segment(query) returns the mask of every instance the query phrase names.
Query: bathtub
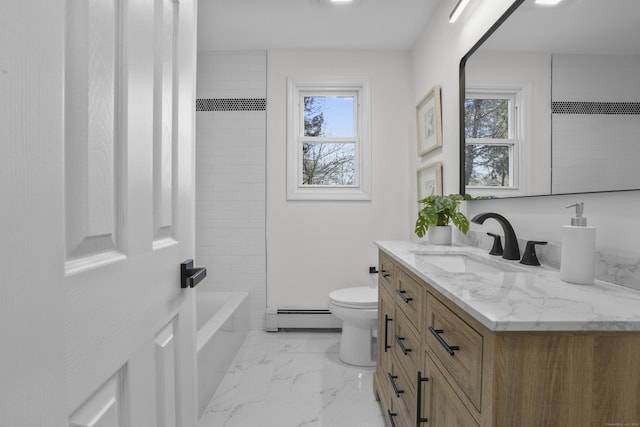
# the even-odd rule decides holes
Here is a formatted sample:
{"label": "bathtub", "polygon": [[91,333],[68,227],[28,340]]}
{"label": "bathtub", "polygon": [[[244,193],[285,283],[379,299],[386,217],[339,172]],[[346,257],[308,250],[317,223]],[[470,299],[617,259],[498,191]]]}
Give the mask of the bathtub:
{"label": "bathtub", "polygon": [[198,416],[201,417],[245,338],[249,329],[249,300],[247,292],[198,292],[196,299],[196,318],[197,332],[196,336],[198,364],[197,368],[198,384]]}

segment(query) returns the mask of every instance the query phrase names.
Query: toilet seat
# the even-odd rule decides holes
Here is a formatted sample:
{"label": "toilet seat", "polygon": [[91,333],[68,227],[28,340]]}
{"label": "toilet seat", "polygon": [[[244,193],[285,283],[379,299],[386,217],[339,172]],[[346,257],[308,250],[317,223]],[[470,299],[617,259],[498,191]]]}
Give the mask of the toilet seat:
{"label": "toilet seat", "polygon": [[346,288],[333,291],[329,294],[329,301],[337,306],[358,309],[375,309],[378,305],[378,292],[377,288],[371,287],[353,287],[351,288]]}

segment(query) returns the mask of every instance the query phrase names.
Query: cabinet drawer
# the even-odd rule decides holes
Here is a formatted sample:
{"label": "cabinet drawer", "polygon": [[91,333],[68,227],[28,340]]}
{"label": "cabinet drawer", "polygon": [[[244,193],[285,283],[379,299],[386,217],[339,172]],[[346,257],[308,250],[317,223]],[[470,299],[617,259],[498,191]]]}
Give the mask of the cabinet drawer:
{"label": "cabinet drawer", "polygon": [[420,337],[410,321],[402,311],[398,310],[396,314],[397,319],[394,330],[393,337],[393,352],[407,374],[411,374],[418,371],[420,359]]}
{"label": "cabinet drawer", "polygon": [[393,294],[395,291],[395,265],[392,260],[381,252],[379,252],[379,264],[378,268],[379,272],[378,283],[379,288],[385,289],[389,294]]}
{"label": "cabinet drawer", "polygon": [[403,271],[399,269],[396,270],[397,280],[397,286],[395,292],[395,296],[397,305],[406,315],[409,320],[414,326],[416,329],[419,327],[422,316],[423,309],[422,308],[423,302],[424,288]]}
{"label": "cabinet drawer", "polygon": [[433,296],[429,295],[427,299],[426,321],[423,333],[424,333],[427,350],[436,356],[478,411],[481,407],[480,403],[482,375],[482,361],[483,337]]}
{"label": "cabinet drawer", "polygon": [[387,427],[403,427],[412,425],[407,421],[407,415],[406,410],[400,400],[394,398],[390,403],[388,407],[383,407],[383,412]]}
{"label": "cabinet drawer", "polygon": [[386,427],[402,427],[410,425],[405,422],[406,418],[406,410],[399,398],[395,396],[388,379],[386,370],[385,375],[384,382],[380,382],[377,390],[380,401],[381,408],[384,415],[385,422]]}
{"label": "cabinet drawer", "polygon": [[[395,403],[394,407],[398,408],[402,415],[402,419],[415,419],[416,402],[416,386],[417,374],[409,376],[402,368],[402,365],[394,354],[391,358],[390,368],[388,376],[390,394]],[[399,426],[404,424],[396,424]]]}

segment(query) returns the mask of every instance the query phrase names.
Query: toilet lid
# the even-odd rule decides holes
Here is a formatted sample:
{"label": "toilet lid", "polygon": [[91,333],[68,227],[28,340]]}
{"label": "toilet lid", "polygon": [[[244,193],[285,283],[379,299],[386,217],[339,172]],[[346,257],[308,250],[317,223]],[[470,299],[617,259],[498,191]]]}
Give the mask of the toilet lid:
{"label": "toilet lid", "polygon": [[333,291],[329,294],[329,298],[334,304],[348,306],[352,307],[371,308],[377,307],[378,301],[378,289],[374,287],[353,287],[351,288],[346,288]]}

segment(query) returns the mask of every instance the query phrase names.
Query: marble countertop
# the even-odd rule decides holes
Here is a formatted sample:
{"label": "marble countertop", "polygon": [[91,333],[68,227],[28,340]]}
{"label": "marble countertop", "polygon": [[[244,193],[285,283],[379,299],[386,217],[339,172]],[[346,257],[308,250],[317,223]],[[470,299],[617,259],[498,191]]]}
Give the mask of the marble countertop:
{"label": "marble countertop", "polygon": [[[518,261],[509,261],[489,255],[486,251],[475,247],[458,245],[445,246],[405,241],[375,241],[376,245],[399,263],[427,282],[489,329],[495,331],[640,331],[640,291],[596,280],[593,285],[576,285],[560,280],[558,271],[538,266],[534,267],[521,265]],[[476,272],[452,273],[444,270],[429,262],[427,253],[440,253],[444,252],[464,253],[493,264],[506,263],[522,271],[504,272]]]}

